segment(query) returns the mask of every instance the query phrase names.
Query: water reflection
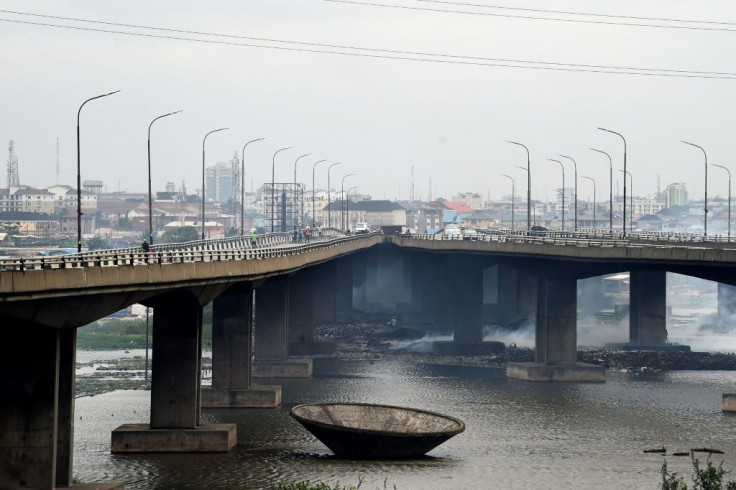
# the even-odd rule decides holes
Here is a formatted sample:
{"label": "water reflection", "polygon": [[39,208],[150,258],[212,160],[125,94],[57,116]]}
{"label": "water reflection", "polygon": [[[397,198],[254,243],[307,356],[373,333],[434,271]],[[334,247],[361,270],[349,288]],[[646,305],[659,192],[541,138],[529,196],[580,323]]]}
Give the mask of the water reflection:
{"label": "water reflection", "polygon": [[[260,380],[265,384],[282,384],[284,401],[281,409],[204,410],[203,422],[232,422],[238,425],[238,446],[228,454],[153,455],[109,455],[110,431],[122,423],[148,422],[150,392],[117,392],[78,400],[75,439],[75,477],[81,481],[124,481],[127,488],[264,488],[281,481],[312,480],[355,484],[364,477],[363,489],[383,488],[384,481],[400,490],[434,488],[656,488],[662,459],[660,455],[643,455],[643,449],[664,445],[670,452],[705,446],[720,448],[727,452],[713,461],[725,460],[724,468],[736,469],[736,419],[720,413],[720,393],[733,391],[735,372],[609,373],[605,384],[530,383],[507,379],[501,369],[430,365],[416,362],[414,357],[390,356],[377,360],[315,359],[313,379]],[[429,458],[406,461],[348,461],[334,458],[326,448],[287,414],[295,404],[324,401],[346,401],[401,405],[446,413],[465,421],[466,430],[429,453]],[[667,457],[671,470],[690,473],[689,459]]]}

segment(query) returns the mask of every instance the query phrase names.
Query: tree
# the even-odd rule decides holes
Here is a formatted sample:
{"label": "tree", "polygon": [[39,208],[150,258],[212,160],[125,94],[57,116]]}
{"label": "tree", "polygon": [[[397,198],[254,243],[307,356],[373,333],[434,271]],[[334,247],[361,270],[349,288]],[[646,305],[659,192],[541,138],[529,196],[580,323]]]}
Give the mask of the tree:
{"label": "tree", "polygon": [[230,237],[235,237],[240,235],[239,230],[238,228],[233,226],[234,227],[232,227],[226,231],[225,237],[229,238]]}
{"label": "tree", "polygon": [[108,241],[103,238],[99,236],[94,236],[86,242],[88,250],[110,249],[111,245]]}
{"label": "tree", "polygon": [[161,240],[162,243],[180,243],[198,240],[199,239],[199,235],[196,229],[192,226],[183,226],[167,229],[163,234]]}
{"label": "tree", "polygon": [[130,220],[127,216],[122,217],[118,218],[117,224],[117,228],[120,230],[128,230],[132,229],[132,224]]}

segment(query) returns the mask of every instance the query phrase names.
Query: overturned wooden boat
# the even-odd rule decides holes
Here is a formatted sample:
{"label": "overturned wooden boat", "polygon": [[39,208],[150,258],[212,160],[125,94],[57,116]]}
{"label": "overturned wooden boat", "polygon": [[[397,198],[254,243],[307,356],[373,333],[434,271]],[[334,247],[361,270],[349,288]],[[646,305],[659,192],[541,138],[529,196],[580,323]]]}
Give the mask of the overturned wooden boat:
{"label": "overturned wooden boat", "polygon": [[457,419],[444,415],[422,410],[385,405],[350,403],[316,403],[297,405],[291,409],[291,415],[339,457],[367,459],[384,459],[420,457],[465,429],[464,423]]}

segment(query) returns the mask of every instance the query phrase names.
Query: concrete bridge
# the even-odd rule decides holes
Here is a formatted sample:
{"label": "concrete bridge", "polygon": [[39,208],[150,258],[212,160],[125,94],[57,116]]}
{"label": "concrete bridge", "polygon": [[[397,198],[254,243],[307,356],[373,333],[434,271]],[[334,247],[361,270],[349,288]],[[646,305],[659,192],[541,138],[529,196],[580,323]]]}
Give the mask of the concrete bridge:
{"label": "concrete bridge", "polygon": [[[536,318],[536,363],[509,366],[508,376],[532,380],[604,380],[603,368],[575,363],[577,280],[614,272],[631,271],[631,342],[645,345],[666,343],[665,271],[672,271],[734,285],[736,253],[728,244],[633,238],[587,235],[483,234],[472,240],[438,240],[436,235],[383,236],[377,233],[347,237],[336,233],[308,244],[290,244],[291,234],[269,234],[255,249],[243,238],[161,247],[149,255],[136,250],[103,251],[49,258],[0,260],[0,323],[4,340],[0,345],[2,402],[0,412],[0,488],[51,488],[71,485],[73,433],[76,328],[137,302],[154,308],[153,357],[150,425],[120,427],[112,435],[112,451],[226,451],[236,443],[234,424],[200,425],[199,407],[274,407],[280,405],[280,386],[255,386],[251,376],[310,376],[310,360],[290,360],[288,355],[329,352],[330,344],[313,342],[313,326],[348,319],[368,311],[400,311],[417,321],[433,322],[453,330],[454,341],[435,345],[437,354],[486,353],[499,348],[499,343],[482,341],[483,315],[506,320],[519,317]],[[213,387],[200,389],[202,306],[213,302]],[[255,320],[255,365],[250,353]]]}

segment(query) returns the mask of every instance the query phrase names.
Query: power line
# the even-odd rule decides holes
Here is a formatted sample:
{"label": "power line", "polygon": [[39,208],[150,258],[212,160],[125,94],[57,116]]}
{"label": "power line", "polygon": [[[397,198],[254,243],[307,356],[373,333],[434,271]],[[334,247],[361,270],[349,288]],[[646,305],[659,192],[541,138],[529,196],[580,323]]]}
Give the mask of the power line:
{"label": "power line", "polygon": [[[664,69],[660,68],[643,68],[623,66],[613,66],[567,63],[515,59],[482,57],[447,54],[360,47],[358,46],[293,41],[237,35],[224,34],[190,30],[156,27],[134,24],[128,24],[93,20],[5,10],[0,10],[0,13],[7,13],[60,20],[148,30],[232,39],[239,39],[262,42],[289,44],[322,48],[367,51],[400,55],[458,59],[499,63],[536,64],[570,68],[599,69],[606,70],[680,73],[691,75],[719,75],[736,77],[736,73],[730,72],[722,72]],[[121,33],[117,31],[94,30],[100,32]],[[47,25],[55,27],[64,27],[50,24],[33,24],[37,25]],[[247,44],[251,47],[264,47]]]}
{"label": "power line", "polygon": [[493,17],[560,22],[635,27],[705,31],[736,32],[736,28],[731,29],[729,28],[715,27],[656,24],[651,24],[635,22],[620,22],[597,20],[573,19],[557,17],[543,17],[531,15],[482,12],[411,6],[378,3],[352,0],[323,0],[327,2],[350,4],[371,7],[389,8],[416,11],[422,11]]}
{"label": "power line", "polygon": [[468,3],[444,0],[416,0],[420,2],[472,7],[495,9],[502,10],[519,11],[541,13],[596,17],[625,19],[630,20],[644,20],[662,22],[685,23],[713,25],[721,25],[736,26],[736,23],[712,21],[691,20],[683,19],[631,16],[607,14],[575,12],[567,11],[549,10],[515,7]]}
{"label": "power line", "polygon": [[[254,40],[264,43],[283,43],[310,47],[281,46],[210,39],[203,39],[170,35],[97,28],[0,18],[2,22],[102,33],[106,33],[148,38],[163,39],[221,45],[324,54],[406,61],[415,61],[448,64],[557,71],[591,73],[710,79],[736,79],[736,73],[706,72],[679,70],[603,66],[597,65],[582,65],[537,61],[487,58],[391,50],[289,41],[170,29],[80,19],[79,21],[109,25],[119,25],[124,27],[218,37]],[[352,50],[368,52],[350,52],[341,50]],[[44,17],[40,14],[27,14],[33,16]],[[20,15],[26,14],[13,12]]]}

